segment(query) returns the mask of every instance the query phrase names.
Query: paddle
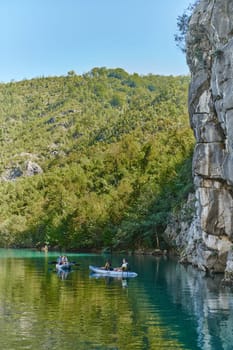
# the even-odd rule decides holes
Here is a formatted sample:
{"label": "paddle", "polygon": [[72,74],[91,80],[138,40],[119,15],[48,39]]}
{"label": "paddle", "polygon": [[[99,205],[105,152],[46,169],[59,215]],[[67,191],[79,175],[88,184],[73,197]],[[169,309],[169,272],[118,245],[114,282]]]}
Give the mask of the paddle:
{"label": "paddle", "polygon": [[76,266],[80,266],[80,264],[74,261],[69,263],[71,263],[71,264]]}
{"label": "paddle", "polygon": [[[80,264],[74,261],[70,262],[69,263],[69,264],[77,266],[80,266]],[[58,262],[56,261],[52,261],[48,262],[48,264],[58,264]]]}

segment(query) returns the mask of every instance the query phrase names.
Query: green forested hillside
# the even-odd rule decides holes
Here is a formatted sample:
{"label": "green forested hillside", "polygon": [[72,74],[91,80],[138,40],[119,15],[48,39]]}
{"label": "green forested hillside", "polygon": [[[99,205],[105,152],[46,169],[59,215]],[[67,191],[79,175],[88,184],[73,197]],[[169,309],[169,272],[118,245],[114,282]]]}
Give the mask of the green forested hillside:
{"label": "green forested hillside", "polygon": [[1,148],[0,171],[0,246],[34,246],[46,243],[52,246],[56,245],[70,249],[111,247],[124,248],[155,247],[158,241],[162,242],[162,235],[170,213],[178,209],[192,187],[191,172],[191,155],[193,147],[193,136],[189,126],[187,103],[188,77],[170,77],[151,75],[146,76],[130,75],[122,69],[95,68],[88,73],[81,76],[72,71],[63,77],[50,77],[0,84],[0,115],[1,121],[0,140]]}

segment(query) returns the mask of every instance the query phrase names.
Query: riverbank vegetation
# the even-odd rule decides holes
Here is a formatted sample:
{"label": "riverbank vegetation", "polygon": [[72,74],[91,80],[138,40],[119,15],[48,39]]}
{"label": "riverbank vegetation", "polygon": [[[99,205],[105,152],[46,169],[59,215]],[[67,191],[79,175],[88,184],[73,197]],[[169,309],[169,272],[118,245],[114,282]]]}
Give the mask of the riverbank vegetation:
{"label": "riverbank vegetation", "polygon": [[71,249],[86,249],[107,247],[119,249],[147,247],[156,247],[162,243],[162,236],[171,212],[178,210],[192,189],[191,168],[191,159],[194,141],[188,118],[187,105],[187,94],[189,77],[181,76],[177,77],[167,76],[129,74],[122,69],[95,68],[86,74],[78,75],[73,71],[62,77],[45,77],[4,84],[0,84],[0,116],[1,120],[0,137],[1,150],[0,169],[0,246],[34,247],[43,244]]}

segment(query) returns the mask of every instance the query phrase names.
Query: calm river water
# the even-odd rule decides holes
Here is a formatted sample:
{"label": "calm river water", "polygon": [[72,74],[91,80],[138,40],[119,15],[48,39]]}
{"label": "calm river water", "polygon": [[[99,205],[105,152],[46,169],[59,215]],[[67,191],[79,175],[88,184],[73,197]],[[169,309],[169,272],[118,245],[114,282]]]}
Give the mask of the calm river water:
{"label": "calm river water", "polygon": [[[111,278],[99,278],[91,277],[88,268],[89,264],[103,265],[106,257],[102,255],[67,254],[70,260],[79,262],[80,265],[66,276],[58,276],[50,262],[56,259],[57,253],[43,253],[24,250],[0,250],[0,350],[19,350],[23,349],[42,350],[154,350],[196,349],[227,350],[233,349],[233,293],[231,289],[220,287],[221,275],[211,279],[191,267],[182,266],[175,261],[143,256],[129,257],[131,268],[138,273],[137,277],[126,280]],[[113,256],[112,261],[114,266],[121,264],[122,256]]]}

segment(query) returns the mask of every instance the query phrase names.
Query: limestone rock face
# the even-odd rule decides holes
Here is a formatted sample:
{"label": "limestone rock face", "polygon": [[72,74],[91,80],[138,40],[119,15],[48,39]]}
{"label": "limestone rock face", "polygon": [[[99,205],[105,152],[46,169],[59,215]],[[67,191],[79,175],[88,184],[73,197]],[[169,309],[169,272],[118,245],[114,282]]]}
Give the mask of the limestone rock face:
{"label": "limestone rock face", "polygon": [[187,233],[187,239],[183,258],[204,270],[208,269],[214,272],[227,272],[227,279],[233,272],[233,257],[232,253],[233,231],[233,0],[201,0],[194,11],[190,21],[186,44],[187,52],[187,60],[191,74],[191,81],[189,93],[189,106],[190,120],[196,140],[193,161],[193,172],[196,191],[196,216]]}

